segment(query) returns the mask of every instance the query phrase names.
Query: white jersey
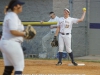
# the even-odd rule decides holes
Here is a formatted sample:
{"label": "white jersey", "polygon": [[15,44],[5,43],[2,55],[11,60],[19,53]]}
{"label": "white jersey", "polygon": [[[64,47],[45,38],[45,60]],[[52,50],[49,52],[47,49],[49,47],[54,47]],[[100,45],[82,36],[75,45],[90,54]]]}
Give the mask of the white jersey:
{"label": "white jersey", "polygon": [[78,23],[78,19],[77,18],[73,18],[69,17],[65,19],[64,17],[61,17],[59,20],[58,24],[56,25],[60,27],[60,32],[63,33],[71,33],[73,23]]}
{"label": "white jersey", "polygon": [[10,29],[11,30],[23,31],[24,30],[24,26],[22,25],[21,21],[16,13],[12,12],[8,12],[5,16],[3,24],[3,34],[1,39],[4,40],[10,40],[23,42],[23,37],[15,36],[10,33]]}
{"label": "white jersey", "polygon": [[[59,19],[60,18],[56,16],[53,20],[52,18],[47,22],[57,22],[58,24]],[[56,30],[56,28],[53,28],[50,30],[55,32]],[[56,25],[50,25],[53,26],[58,26]]]}

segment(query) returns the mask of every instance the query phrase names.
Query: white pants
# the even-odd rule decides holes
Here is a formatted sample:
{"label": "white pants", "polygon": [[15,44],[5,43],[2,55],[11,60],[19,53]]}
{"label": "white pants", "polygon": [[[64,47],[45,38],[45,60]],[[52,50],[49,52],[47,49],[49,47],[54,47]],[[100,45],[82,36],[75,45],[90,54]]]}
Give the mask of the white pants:
{"label": "white pants", "polygon": [[15,71],[23,71],[24,67],[24,57],[23,52],[21,46],[22,45],[18,42],[13,41],[9,40],[1,40],[0,43],[0,48],[3,55],[4,62],[5,66],[13,66]]}
{"label": "white pants", "polygon": [[67,35],[65,35],[59,34],[59,52],[63,52],[64,48],[64,44],[65,44],[66,50],[69,54],[70,53],[72,52],[71,47],[71,34]]}

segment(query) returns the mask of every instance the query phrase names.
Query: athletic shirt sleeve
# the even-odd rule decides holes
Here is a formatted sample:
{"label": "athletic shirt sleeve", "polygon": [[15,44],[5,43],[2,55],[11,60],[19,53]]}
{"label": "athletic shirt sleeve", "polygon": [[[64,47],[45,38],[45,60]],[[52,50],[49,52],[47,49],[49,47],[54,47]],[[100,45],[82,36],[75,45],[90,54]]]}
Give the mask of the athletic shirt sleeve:
{"label": "athletic shirt sleeve", "polygon": [[60,26],[60,22],[57,22],[57,27],[59,27]]}
{"label": "athletic shirt sleeve", "polygon": [[57,24],[57,28],[58,27],[60,26],[60,22],[61,22],[59,17]]}
{"label": "athletic shirt sleeve", "polygon": [[59,17],[57,17],[57,24],[59,21]]}
{"label": "athletic shirt sleeve", "polygon": [[78,24],[78,20],[80,20],[76,18],[72,18],[72,23],[77,24]]}
{"label": "athletic shirt sleeve", "polygon": [[8,24],[9,30],[17,30],[18,28],[18,20],[15,16],[14,18],[9,18],[8,20]]}

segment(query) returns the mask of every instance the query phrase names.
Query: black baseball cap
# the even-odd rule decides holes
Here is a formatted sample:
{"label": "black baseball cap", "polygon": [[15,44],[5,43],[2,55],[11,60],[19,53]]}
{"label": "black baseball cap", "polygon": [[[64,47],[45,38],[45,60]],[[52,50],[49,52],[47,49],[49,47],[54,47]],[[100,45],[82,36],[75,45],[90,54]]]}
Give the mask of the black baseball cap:
{"label": "black baseball cap", "polygon": [[26,3],[19,0],[17,0],[15,3],[17,4],[24,5]]}
{"label": "black baseball cap", "polygon": [[17,4],[22,5],[24,5],[26,3],[19,0],[16,0],[12,5],[12,7],[16,6]]}

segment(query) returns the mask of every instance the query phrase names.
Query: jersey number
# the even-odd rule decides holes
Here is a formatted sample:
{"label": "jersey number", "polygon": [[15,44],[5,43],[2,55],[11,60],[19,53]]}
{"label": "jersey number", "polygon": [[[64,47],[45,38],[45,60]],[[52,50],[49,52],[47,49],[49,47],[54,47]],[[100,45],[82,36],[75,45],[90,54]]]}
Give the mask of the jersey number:
{"label": "jersey number", "polygon": [[69,24],[68,26],[67,24],[65,28],[69,28]]}

